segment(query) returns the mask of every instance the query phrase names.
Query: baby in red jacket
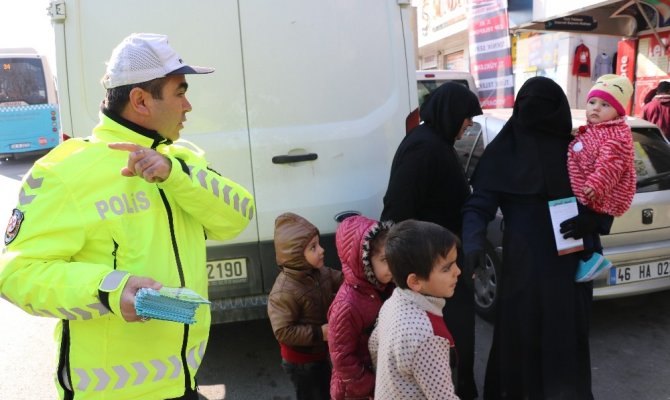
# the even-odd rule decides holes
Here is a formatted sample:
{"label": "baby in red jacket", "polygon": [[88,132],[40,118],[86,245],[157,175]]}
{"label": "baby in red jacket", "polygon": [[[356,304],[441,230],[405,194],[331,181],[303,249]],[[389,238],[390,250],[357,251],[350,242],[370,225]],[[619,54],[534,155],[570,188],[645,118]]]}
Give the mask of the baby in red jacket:
{"label": "baby in red jacket", "polygon": [[[588,124],[579,127],[568,149],[568,168],[572,189],[579,203],[598,213],[616,217],[626,212],[631,205],[636,189],[636,174],[634,164],[634,150],[631,130],[625,119],[626,109],[634,88],[626,77],[612,74],[600,76],[587,95],[586,118]],[[602,256],[602,248],[598,234],[584,236],[584,253],[577,272],[576,282],[584,282],[592,280],[612,266],[610,262]]]}

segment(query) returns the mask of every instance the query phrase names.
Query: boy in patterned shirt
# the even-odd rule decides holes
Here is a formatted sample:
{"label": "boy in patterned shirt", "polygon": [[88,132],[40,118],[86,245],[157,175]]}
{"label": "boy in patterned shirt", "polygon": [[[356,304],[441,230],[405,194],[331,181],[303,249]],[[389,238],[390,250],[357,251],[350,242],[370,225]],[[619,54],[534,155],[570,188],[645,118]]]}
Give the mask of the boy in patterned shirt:
{"label": "boy in patterned shirt", "polygon": [[369,340],[369,347],[376,373],[375,400],[434,399],[447,400],[458,399],[452,379],[444,379],[451,376],[450,353],[455,344],[444,322],[442,311],[446,298],[453,296],[460,270],[456,262],[458,241],[457,237],[446,229],[434,223],[412,220],[406,220],[392,227],[388,235],[385,252],[388,263],[397,286],[392,295],[382,306],[377,324]]}

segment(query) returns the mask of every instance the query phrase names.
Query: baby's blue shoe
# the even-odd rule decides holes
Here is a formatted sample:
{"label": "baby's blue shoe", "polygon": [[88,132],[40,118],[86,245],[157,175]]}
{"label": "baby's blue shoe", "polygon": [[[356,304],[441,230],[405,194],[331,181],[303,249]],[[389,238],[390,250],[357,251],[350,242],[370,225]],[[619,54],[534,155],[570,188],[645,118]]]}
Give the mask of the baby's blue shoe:
{"label": "baby's blue shoe", "polygon": [[586,261],[580,260],[577,272],[575,278],[576,282],[585,282],[593,280],[598,276],[605,271],[609,270],[612,266],[611,262],[599,253],[593,253],[592,257]]}

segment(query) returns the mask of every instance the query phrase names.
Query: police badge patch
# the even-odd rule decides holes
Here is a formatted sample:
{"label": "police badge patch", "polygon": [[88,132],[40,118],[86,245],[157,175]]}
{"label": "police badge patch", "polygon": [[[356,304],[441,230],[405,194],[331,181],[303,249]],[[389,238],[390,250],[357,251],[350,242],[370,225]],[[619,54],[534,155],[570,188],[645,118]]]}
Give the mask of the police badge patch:
{"label": "police badge patch", "polygon": [[24,214],[18,209],[14,209],[10,218],[8,224],[5,235],[4,241],[5,245],[9,245],[16,237],[18,234],[21,224],[24,219]]}

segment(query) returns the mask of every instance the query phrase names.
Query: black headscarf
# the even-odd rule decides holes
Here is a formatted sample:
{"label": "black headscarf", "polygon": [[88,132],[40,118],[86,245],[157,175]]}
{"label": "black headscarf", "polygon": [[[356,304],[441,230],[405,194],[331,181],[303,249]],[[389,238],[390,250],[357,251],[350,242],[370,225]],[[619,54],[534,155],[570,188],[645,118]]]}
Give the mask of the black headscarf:
{"label": "black headscarf", "polygon": [[572,125],[569,103],[561,87],[552,80],[544,77],[535,77],[526,81],[519,91],[515,102],[512,116],[492,142],[486,148],[476,168],[471,181],[473,188],[515,194],[538,194],[548,199],[554,199],[572,196],[567,167],[567,159],[568,145],[572,139],[571,131]]}
{"label": "black headscarf", "polygon": [[433,92],[425,103],[421,107],[420,112],[420,116],[425,125],[431,128],[453,146],[455,139],[463,125],[464,119],[483,114],[478,97],[462,84],[451,82],[446,82],[440,86]]}

